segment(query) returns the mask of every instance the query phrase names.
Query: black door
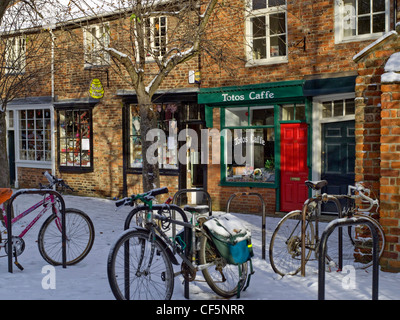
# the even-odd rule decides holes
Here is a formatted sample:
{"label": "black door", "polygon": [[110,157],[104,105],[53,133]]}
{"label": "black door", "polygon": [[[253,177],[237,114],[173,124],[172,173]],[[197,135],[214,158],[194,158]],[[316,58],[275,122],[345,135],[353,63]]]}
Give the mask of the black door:
{"label": "black door", "polygon": [[8,145],[9,165],[10,181],[10,185],[14,187],[15,179],[15,144],[14,131],[10,130],[8,132]]}
{"label": "black door", "polygon": [[[324,179],[328,181],[328,186],[321,191],[330,194],[347,194],[348,185],[353,185],[355,180],[355,175],[354,171],[355,165],[355,135],[354,133],[355,121],[342,121],[344,122],[327,123],[322,125],[322,166],[321,179]],[[322,207],[322,213],[337,213],[336,205],[333,203],[328,203]]]}

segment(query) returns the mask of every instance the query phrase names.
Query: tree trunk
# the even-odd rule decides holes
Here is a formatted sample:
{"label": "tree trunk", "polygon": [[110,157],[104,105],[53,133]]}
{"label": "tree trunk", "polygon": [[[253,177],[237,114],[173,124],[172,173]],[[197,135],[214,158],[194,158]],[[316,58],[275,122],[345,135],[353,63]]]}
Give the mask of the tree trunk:
{"label": "tree trunk", "polygon": [[6,125],[5,112],[0,111],[0,165],[1,163],[0,170],[0,188],[6,188],[10,187],[9,165],[8,164],[7,140],[7,129]]}
{"label": "tree trunk", "polygon": [[142,173],[143,191],[145,192],[155,188],[160,188],[159,171],[159,166],[158,161],[153,161],[155,160],[153,156],[157,156],[157,150],[155,154],[146,155],[150,147],[156,142],[151,140],[147,141],[146,138],[147,133],[152,129],[156,129],[158,126],[157,119],[157,115],[154,109],[149,96],[142,97],[138,96],[138,102],[140,110],[141,124],[141,134],[142,150],[143,166]]}

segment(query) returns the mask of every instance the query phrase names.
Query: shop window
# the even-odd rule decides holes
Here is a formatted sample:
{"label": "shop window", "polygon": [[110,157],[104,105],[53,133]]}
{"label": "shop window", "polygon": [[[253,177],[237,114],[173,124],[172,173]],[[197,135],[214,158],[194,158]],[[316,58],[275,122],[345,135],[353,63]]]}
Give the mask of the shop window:
{"label": "shop window", "polygon": [[325,118],[341,117],[355,114],[355,103],[354,99],[341,99],[343,100],[326,101],[322,103],[322,117]]}
{"label": "shop window", "polygon": [[389,31],[389,18],[390,14],[389,10],[390,0],[341,0],[336,2],[336,23],[339,34],[335,35],[339,41],[358,41],[361,39],[367,39],[375,37]]}
{"label": "shop window", "polygon": [[37,161],[42,162],[51,161],[51,113],[49,109],[33,109],[31,110],[19,110],[19,160],[26,161]]}
{"label": "shop window", "polygon": [[86,171],[92,169],[93,165],[92,116],[91,109],[81,108],[83,109],[75,109],[62,109],[58,111],[58,129],[59,135],[58,154],[58,158],[60,170],[81,170]]}
{"label": "shop window", "polygon": [[251,64],[276,63],[283,62],[287,62],[287,19],[286,0],[252,0],[252,10],[247,21],[247,27],[249,31],[248,42],[250,45],[248,52],[248,59]]}
{"label": "shop window", "polygon": [[[224,148],[224,158],[225,178],[226,182],[263,183],[275,183],[275,142],[274,119],[274,106],[261,106],[259,107],[248,107],[226,108],[225,113]],[[241,128],[232,128],[236,126]]]}
{"label": "shop window", "polygon": [[[167,169],[178,170],[178,148],[177,141],[179,113],[178,106],[173,103],[166,103],[154,105],[158,118],[158,128],[156,140],[160,142],[157,152],[159,167],[161,169]],[[139,105],[129,105],[129,134],[130,138],[129,145],[129,168],[142,168],[143,159],[142,148],[140,133],[140,124]]]}

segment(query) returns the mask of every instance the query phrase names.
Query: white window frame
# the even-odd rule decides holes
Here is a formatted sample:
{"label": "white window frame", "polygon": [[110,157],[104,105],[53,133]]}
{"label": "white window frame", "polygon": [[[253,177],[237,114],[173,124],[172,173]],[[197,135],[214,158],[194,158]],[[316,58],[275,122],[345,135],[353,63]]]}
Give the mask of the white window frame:
{"label": "white window frame", "polygon": [[84,50],[84,63],[85,67],[101,66],[105,66],[109,65],[110,61],[110,54],[102,49],[109,47],[110,41],[110,27],[108,23],[93,25],[83,28]]}
{"label": "white window frame", "polygon": [[[9,107],[9,110],[14,110],[14,119],[15,141],[15,161],[16,167],[42,168],[47,169],[51,169],[53,164],[55,154],[54,153],[55,144],[54,135],[55,131],[54,122],[54,110],[53,106],[46,104],[37,104],[39,105],[32,106],[26,105]],[[20,116],[19,111],[24,110],[45,110],[45,109],[50,111],[50,120],[51,136],[50,134],[51,142],[51,160],[43,160],[39,161],[35,160],[26,160],[20,158],[20,129]]]}
{"label": "white window frame", "polygon": [[[345,19],[343,18],[346,11],[345,5],[343,0],[335,0],[335,43],[355,42],[356,41],[372,40],[376,39],[380,37],[384,34],[389,31],[390,25],[390,0],[385,0],[385,32],[372,33],[350,36],[344,36],[344,28],[351,25],[351,23],[346,25]],[[373,0],[371,0],[371,7]],[[352,10],[358,10],[356,8]],[[357,14],[355,11],[353,14]],[[372,16],[372,13],[369,14]]]}
{"label": "white window frame", "polygon": [[[148,28],[145,21],[145,31],[145,42],[144,40],[145,46],[146,60],[154,60],[154,58],[162,58],[164,54],[162,52],[164,48],[165,53],[167,51],[168,35],[168,20],[167,16],[153,16],[146,19],[146,21],[151,21]],[[157,49],[158,49],[155,44],[157,36],[154,32],[154,28],[157,21],[163,18],[165,19],[165,26],[163,26],[165,29],[165,47],[163,48],[160,42],[159,51],[158,55],[155,54]],[[158,35],[158,40],[161,41],[162,35]]]}
{"label": "white window frame", "polygon": [[[255,10],[252,10],[252,1],[250,0],[248,2],[248,9],[250,13],[246,18],[246,43],[248,44],[246,50],[247,61],[246,66],[249,67],[253,66],[270,64],[287,63],[288,61],[288,36],[287,5],[273,7]],[[268,35],[266,35],[267,41],[267,58],[263,59],[255,59],[253,55],[253,30],[252,26],[251,19],[260,16],[265,16],[267,24],[269,23],[269,15],[275,14],[278,13],[285,13],[285,23],[286,45],[286,55],[284,56],[270,57],[270,42],[269,27],[267,26]]]}
{"label": "white window frame", "polygon": [[26,61],[26,36],[17,36],[7,39],[6,43],[5,58],[6,63],[6,67],[5,74],[20,74],[25,73]]}

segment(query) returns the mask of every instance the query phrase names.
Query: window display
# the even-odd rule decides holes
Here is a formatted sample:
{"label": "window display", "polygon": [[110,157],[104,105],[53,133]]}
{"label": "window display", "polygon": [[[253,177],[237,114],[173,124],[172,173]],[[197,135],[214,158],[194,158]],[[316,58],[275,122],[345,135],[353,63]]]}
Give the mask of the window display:
{"label": "window display", "polygon": [[88,109],[74,109],[70,110],[59,110],[59,163],[61,167],[92,167],[91,153],[92,149],[91,144],[91,111]]}

